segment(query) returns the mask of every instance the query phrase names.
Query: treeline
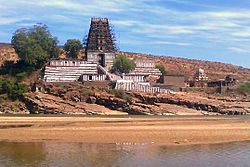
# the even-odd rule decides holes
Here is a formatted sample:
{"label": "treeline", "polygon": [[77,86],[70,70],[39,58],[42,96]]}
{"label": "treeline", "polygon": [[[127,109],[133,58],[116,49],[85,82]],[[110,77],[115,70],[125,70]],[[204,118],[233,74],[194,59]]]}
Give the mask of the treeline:
{"label": "treeline", "polygon": [[3,100],[9,99],[12,100],[18,100],[22,99],[24,93],[28,91],[28,85],[25,85],[23,81],[25,79],[31,74],[35,71],[43,69],[44,65],[48,62],[50,58],[54,57],[58,57],[59,53],[59,48],[57,47],[58,41],[56,37],[53,37],[49,31],[47,26],[42,24],[37,24],[30,28],[22,28],[17,30],[13,35],[11,42],[19,58],[18,62],[10,61],[6,61],[0,69],[0,99]]}
{"label": "treeline", "polygon": [[[28,87],[23,84],[22,85],[22,81],[35,71],[42,71],[44,67],[48,62],[50,58],[58,58],[60,54],[58,44],[59,42],[57,38],[51,34],[47,26],[43,24],[37,24],[29,28],[21,28],[15,31],[12,38],[11,42],[19,58],[18,62],[10,61],[6,61],[0,69],[0,77],[2,76],[3,79],[0,78],[0,96],[2,100],[8,98],[12,100],[16,100],[22,98],[22,93],[26,92]],[[80,40],[74,39],[69,39],[63,47],[68,58],[77,58],[80,50],[84,47]]]}
{"label": "treeline", "polygon": [[[12,44],[21,61],[27,65],[31,66],[37,69],[41,68],[48,62],[50,58],[58,58],[59,56],[58,39],[51,34],[47,26],[43,24],[37,24],[30,28],[22,28],[17,30],[14,34],[11,41]],[[65,43],[64,47],[63,47],[67,55],[67,57],[72,58],[77,58],[78,55],[80,51],[83,47],[83,45],[80,40],[76,39],[70,39]]]}

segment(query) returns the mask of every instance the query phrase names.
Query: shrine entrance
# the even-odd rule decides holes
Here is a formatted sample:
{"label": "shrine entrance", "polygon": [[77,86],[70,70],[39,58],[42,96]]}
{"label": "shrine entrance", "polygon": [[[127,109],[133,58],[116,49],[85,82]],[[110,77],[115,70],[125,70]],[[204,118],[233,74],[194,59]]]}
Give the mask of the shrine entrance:
{"label": "shrine entrance", "polygon": [[105,54],[98,54],[98,64],[102,66],[103,67],[105,67]]}

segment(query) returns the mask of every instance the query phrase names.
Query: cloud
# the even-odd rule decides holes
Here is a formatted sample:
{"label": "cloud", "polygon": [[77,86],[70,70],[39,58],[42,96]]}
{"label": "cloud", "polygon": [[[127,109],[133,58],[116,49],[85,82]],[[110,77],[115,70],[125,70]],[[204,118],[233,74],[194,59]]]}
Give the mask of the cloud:
{"label": "cloud", "polygon": [[140,22],[133,20],[113,20],[111,21],[113,25],[118,26],[124,26],[128,27],[138,24],[136,25],[140,24]]}
{"label": "cloud", "polygon": [[179,42],[165,41],[157,41],[155,42],[154,43],[154,44],[167,45],[171,45],[184,46],[188,46],[192,45],[189,43]]}
{"label": "cloud", "polygon": [[229,50],[234,52],[241,53],[249,53],[250,51],[250,50],[248,50],[236,47],[232,47],[228,48]]}
{"label": "cloud", "polygon": [[20,22],[25,19],[16,18],[2,17],[0,15],[0,25],[3,25],[1,26],[5,25],[9,25],[15,23]]}
{"label": "cloud", "polygon": [[248,29],[246,29],[242,31],[233,32],[232,35],[238,37],[249,38],[250,36],[250,28]]}

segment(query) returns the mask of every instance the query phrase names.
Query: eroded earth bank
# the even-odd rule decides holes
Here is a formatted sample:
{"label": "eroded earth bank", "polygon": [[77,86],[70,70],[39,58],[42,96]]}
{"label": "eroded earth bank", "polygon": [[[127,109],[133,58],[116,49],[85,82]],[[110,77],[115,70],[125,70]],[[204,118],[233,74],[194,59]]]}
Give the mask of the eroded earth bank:
{"label": "eroded earth bank", "polygon": [[28,93],[24,96],[23,102],[9,102],[3,103],[0,107],[0,113],[35,114],[71,114],[94,115],[125,115],[129,114],[144,115],[219,115],[223,114],[228,115],[245,115],[250,113],[250,100],[246,98],[236,98],[210,95],[199,93],[183,92],[168,94],[151,94],[130,92],[126,93],[122,91],[113,90],[92,86],[87,86],[80,83],[63,83],[53,84],[47,83],[41,85],[39,91]]}

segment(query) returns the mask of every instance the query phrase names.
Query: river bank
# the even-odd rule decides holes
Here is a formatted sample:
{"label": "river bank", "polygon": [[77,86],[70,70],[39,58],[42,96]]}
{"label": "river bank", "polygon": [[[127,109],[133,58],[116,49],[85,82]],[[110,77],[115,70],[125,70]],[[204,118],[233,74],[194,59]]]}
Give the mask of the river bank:
{"label": "river bank", "polygon": [[70,142],[93,143],[130,143],[135,144],[139,143],[150,144],[177,145],[201,144],[231,142],[236,141],[245,141],[250,140],[250,120],[248,116],[242,117],[231,117],[211,116],[207,117],[201,116],[177,117],[47,117],[11,117],[5,116],[0,118],[0,141],[23,142],[34,142],[47,141]]}

